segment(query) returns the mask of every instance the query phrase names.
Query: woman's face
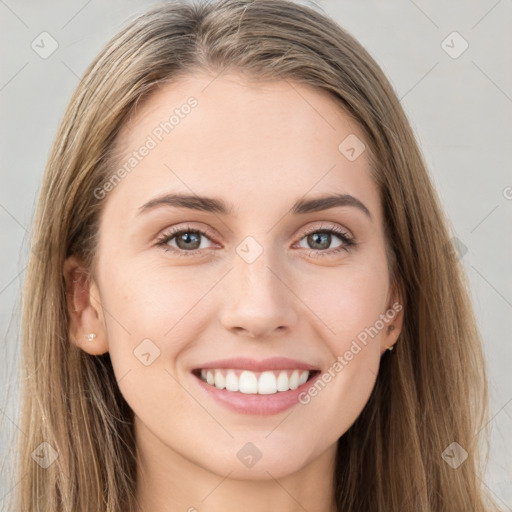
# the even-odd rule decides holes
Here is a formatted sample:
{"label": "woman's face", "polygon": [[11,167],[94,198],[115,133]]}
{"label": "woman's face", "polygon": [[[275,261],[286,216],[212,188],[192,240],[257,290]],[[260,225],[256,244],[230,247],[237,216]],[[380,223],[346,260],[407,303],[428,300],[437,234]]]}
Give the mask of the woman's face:
{"label": "woman's face", "polygon": [[[164,86],[139,106],[118,137],[122,154],[115,169],[119,178],[94,192],[104,203],[100,226],[97,275],[90,289],[90,304],[74,317],[76,338],[83,349],[94,354],[109,351],[121,392],[135,414],[136,438],[144,456],[171,457],[235,479],[277,478],[297,471],[328,453],[332,456],[337,439],[354,423],[371,394],[384,350],[395,342],[400,329],[399,297],[390,290],[380,198],[371,177],[362,132],[323,91],[286,81],[250,84],[239,73],[216,77],[198,73]],[[210,368],[212,385],[200,380],[201,368]],[[93,342],[81,341],[87,331],[99,335]],[[274,357],[294,360],[264,362]],[[250,360],[221,362],[235,357]]]}

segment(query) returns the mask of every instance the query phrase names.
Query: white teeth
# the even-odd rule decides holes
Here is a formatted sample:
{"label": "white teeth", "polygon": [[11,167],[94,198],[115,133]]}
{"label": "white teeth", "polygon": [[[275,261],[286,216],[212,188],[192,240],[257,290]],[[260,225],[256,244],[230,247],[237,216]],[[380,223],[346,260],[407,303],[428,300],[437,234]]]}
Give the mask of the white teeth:
{"label": "white teeth", "polygon": [[273,394],[277,392],[277,380],[273,372],[269,371],[261,373],[258,383],[258,394]]}
{"label": "white teeth", "polygon": [[233,370],[229,370],[227,373],[226,382],[226,389],[229,391],[237,392],[239,389],[239,382],[238,378]]}
{"label": "white teeth", "polygon": [[299,384],[299,374],[297,370],[294,370],[289,380],[289,385],[292,390],[297,388]]}
{"label": "white teeth", "polygon": [[239,391],[242,393],[253,394],[258,392],[258,380],[256,376],[253,372],[247,371],[243,371],[239,378]]}
{"label": "white teeth", "polygon": [[229,370],[226,376],[226,389],[229,391],[238,391],[238,378],[233,370]]}
{"label": "white teeth", "polygon": [[277,379],[277,391],[281,391],[280,392],[289,390],[288,376],[286,372],[285,371],[281,371]]}
{"label": "white teeth", "polygon": [[214,383],[216,388],[223,389],[225,388],[225,379],[224,375],[220,372],[215,372],[214,379]]}
{"label": "white teeth", "polygon": [[308,370],[290,370],[255,372],[244,370],[232,370],[234,369],[225,370],[215,369],[207,370],[202,369],[201,374],[202,380],[219,389],[224,389],[234,392],[240,392],[246,394],[273,394],[296,389],[307,381],[310,374]]}

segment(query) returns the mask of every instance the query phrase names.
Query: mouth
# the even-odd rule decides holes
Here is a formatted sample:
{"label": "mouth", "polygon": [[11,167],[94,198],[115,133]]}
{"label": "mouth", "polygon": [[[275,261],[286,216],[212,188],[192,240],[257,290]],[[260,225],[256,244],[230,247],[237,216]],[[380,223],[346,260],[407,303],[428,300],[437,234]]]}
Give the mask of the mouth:
{"label": "mouth", "polygon": [[280,369],[260,371],[254,371],[236,368],[199,368],[192,370],[192,374],[200,380],[213,388],[230,392],[237,393],[259,395],[273,395],[297,389],[298,387],[315,378],[320,372],[320,370],[290,369]]}

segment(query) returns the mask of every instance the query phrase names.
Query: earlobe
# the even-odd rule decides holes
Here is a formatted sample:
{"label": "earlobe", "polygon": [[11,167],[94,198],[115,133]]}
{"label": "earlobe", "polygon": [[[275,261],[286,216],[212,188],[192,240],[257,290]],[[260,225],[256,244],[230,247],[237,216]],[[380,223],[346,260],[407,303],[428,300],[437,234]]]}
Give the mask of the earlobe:
{"label": "earlobe", "polygon": [[108,345],[99,296],[98,289],[90,279],[85,267],[77,257],[72,256],[65,261],[63,270],[66,286],[67,307],[70,320],[69,331],[70,340],[86,352],[92,355],[101,355],[108,351]]}
{"label": "earlobe", "polygon": [[386,337],[385,348],[389,351],[393,350],[398,336],[395,333],[395,336],[392,336],[393,332],[395,329],[395,325],[392,324],[387,327],[385,335]]}
{"label": "earlobe", "polygon": [[389,320],[388,325],[383,329],[381,345],[381,354],[388,350],[393,350],[396,343],[401,332],[403,323],[403,304],[401,296],[397,286],[394,286],[390,298],[386,312],[386,316]]}

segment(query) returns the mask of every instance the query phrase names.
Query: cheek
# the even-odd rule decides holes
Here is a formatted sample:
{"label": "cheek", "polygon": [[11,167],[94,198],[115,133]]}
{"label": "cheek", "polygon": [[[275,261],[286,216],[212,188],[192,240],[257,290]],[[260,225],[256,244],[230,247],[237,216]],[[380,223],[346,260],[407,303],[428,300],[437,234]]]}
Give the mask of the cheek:
{"label": "cheek", "polygon": [[[335,269],[329,269],[329,273],[320,278],[312,276],[303,287],[301,298],[314,312],[319,318],[324,328],[321,336],[328,340],[333,353],[342,354],[350,348],[352,340],[358,339],[363,342],[365,337],[374,341],[373,345],[379,350],[378,343],[382,329],[381,315],[385,313],[387,308],[388,278],[386,267],[377,259],[373,264],[349,265]],[[372,331],[372,337],[368,335],[368,330]],[[371,328],[377,326],[377,333]]]}
{"label": "cheek", "polygon": [[[136,261],[128,263],[119,259],[116,268],[103,276],[102,303],[108,334],[109,350],[113,366],[118,380],[129,372],[144,370],[143,379],[151,379],[152,373],[166,368],[175,375],[175,362],[188,348],[190,341],[209,317],[205,308],[208,292],[219,278],[215,272],[203,273],[182,268],[172,271],[168,268],[145,262],[138,266]],[[158,387],[158,382],[148,382],[148,386]]]}
{"label": "cheek", "polygon": [[108,331],[109,352],[119,388],[128,404],[137,414],[163,425],[167,424],[172,410],[173,421],[186,421],[181,416],[193,405],[190,397],[176,379],[175,363],[188,344],[187,333],[193,332],[194,305],[209,287],[190,286],[190,282],[179,279],[168,279],[171,273],[146,265],[136,268],[133,264],[130,270],[120,262],[118,267],[105,278],[102,299]]}
{"label": "cheek", "polygon": [[133,264],[125,266],[121,263],[117,269],[111,273],[105,281],[105,289],[102,295],[105,306],[119,317],[119,322],[113,323],[123,323],[127,331],[135,333],[139,336],[153,336],[158,339],[168,338],[175,326],[184,318],[197,302],[208,290],[211,284],[208,280],[195,278],[189,273],[180,271],[170,272],[168,268],[162,268],[148,263],[138,266]]}
{"label": "cheek", "polygon": [[326,424],[336,425],[337,434],[341,435],[350,427],[360,414],[367,402],[374,387],[380,364],[380,341],[382,333],[388,324],[380,319],[385,317],[388,288],[388,276],[384,267],[376,262],[375,266],[349,267],[332,273],[327,286],[321,286],[312,279],[309,295],[304,297],[304,301],[314,305],[314,310],[321,320],[317,334],[322,337],[331,355],[331,361],[320,378],[301,399],[301,403],[316,414],[324,414]]}

